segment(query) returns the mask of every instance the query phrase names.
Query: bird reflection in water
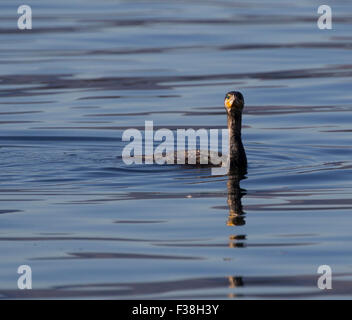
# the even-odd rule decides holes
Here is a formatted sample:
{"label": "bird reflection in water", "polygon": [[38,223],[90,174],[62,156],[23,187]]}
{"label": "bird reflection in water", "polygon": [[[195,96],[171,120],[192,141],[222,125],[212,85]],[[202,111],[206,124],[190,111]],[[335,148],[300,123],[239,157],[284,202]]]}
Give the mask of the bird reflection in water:
{"label": "bird reflection in water", "polygon": [[[232,227],[241,226],[245,225],[245,213],[243,210],[242,201],[242,197],[246,194],[246,190],[240,188],[240,182],[244,177],[244,173],[237,171],[233,171],[228,174],[227,189],[227,202],[229,210],[227,222],[227,226]],[[242,241],[246,240],[246,235],[229,235],[229,248],[241,248],[245,247],[245,243]],[[243,278],[240,276],[227,276],[228,288],[232,289],[244,286]],[[228,298],[237,298],[238,294],[231,292],[228,294]]]}
{"label": "bird reflection in water", "polygon": [[230,174],[229,173],[227,184],[227,192],[228,194],[227,199],[227,203],[229,208],[229,212],[227,224],[229,226],[240,226],[245,225],[245,218],[244,220],[245,213],[243,210],[242,202],[242,198],[245,194],[245,190],[240,188],[240,182],[244,177],[243,175],[235,172]]}

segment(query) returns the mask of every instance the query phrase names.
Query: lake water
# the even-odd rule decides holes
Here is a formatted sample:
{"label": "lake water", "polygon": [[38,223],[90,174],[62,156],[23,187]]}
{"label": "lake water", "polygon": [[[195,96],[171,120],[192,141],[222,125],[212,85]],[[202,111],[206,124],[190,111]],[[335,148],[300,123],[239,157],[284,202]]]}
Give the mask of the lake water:
{"label": "lake water", "polygon": [[[65,1],[27,0],[33,11],[33,30],[17,30],[17,9],[21,1],[1,0],[0,9],[0,298],[24,298],[209,299],[256,298],[352,298],[352,125],[351,54],[352,44],[351,1],[195,1]],[[245,179],[224,175],[212,175],[210,169],[175,166],[141,165],[128,166],[120,158],[126,143],[121,140],[124,129],[143,128],[146,120],[152,120],[156,128],[225,128],[227,122],[222,100],[229,90],[241,90],[246,101],[243,119],[243,140],[249,164]],[[320,30],[317,26],[317,7],[322,4],[331,4],[333,12],[333,30]],[[28,264],[32,270],[33,290],[18,290],[17,267]],[[329,265],[332,270],[332,290],[320,290],[317,286],[319,265]]]}

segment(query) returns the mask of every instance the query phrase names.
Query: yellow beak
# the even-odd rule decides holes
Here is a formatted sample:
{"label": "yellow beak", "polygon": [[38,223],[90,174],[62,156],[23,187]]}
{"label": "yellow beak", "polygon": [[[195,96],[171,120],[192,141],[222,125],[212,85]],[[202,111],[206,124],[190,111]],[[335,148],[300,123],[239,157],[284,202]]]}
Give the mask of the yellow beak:
{"label": "yellow beak", "polygon": [[225,106],[229,109],[230,109],[232,104],[231,103],[230,99],[226,99],[225,102]]}

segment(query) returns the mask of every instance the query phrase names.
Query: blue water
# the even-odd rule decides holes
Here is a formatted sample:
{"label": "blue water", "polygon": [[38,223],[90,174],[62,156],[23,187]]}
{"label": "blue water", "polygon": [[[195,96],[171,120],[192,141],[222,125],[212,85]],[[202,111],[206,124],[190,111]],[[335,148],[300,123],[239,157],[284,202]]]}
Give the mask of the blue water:
{"label": "blue water", "polygon": [[[17,31],[17,11],[20,1],[1,0],[0,17],[0,298],[95,298],[140,299],[207,298],[211,299],[256,298],[352,298],[352,232],[352,152],[351,55],[352,43],[351,4],[346,1],[326,1],[333,9],[333,30],[320,30],[316,25],[318,1],[72,1],[55,2],[27,0],[33,11],[33,30]],[[248,171],[243,180],[226,175],[214,176],[209,168],[190,168],[179,166],[140,165],[128,166],[121,159],[121,153],[126,144],[120,137],[127,128],[144,128],[145,121],[152,120],[156,128],[226,128],[223,100],[225,92],[238,89],[245,96],[242,137],[249,164]],[[33,290],[17,289],[17,267],[28,264],[32,269]],[[317,286],[319,265],[328,265],[332,268],[333,290],[320,290]],[[240,208],[241,214],[234,219],[230,206]]]}

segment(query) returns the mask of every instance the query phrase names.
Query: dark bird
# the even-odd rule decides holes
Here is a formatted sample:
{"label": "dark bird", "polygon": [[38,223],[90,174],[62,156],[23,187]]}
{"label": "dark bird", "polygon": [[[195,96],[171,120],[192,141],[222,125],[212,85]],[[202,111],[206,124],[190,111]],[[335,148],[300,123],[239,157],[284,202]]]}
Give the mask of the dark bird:
{"label": "dark bird", "polygon": [[[247,165],[247,160],[245,150],[241,138],[242,118],[242,114],[244,106],[244,99],[242,94],[237,91],[231,91],[226,94],[224,104],[227,115],[227,121],[229,141],[229,153],[227,159],[227,163],[219,162],[218,154],[221,158],[223,154],[212,151],[204,150],[178,150],[165,155],[161,154],[157,154],[151,157],[157,162],[161,159],[168,164],[180,164],[191,165],[197,167],[212,167],[220,166],[228,168],[228,173],[237,173],[241,174],[246,173]],[[143,156],[143,160],[147,159],[147,156]]]}
{"label": "dark bird", "polygon": [[241,137],[242,121],[242,114],[244,106],[244,100],[243,96],[240,92],[236,91],[231,91],[226,94],[224,103],[225,109],[227,113],[227,121],[229,141],[229,171],[245,171],[247,167],[247,159],[244,147],[242,141]]}

